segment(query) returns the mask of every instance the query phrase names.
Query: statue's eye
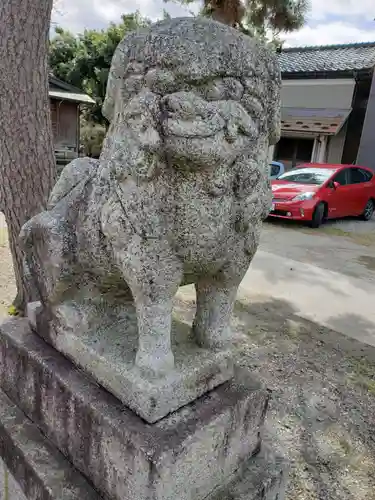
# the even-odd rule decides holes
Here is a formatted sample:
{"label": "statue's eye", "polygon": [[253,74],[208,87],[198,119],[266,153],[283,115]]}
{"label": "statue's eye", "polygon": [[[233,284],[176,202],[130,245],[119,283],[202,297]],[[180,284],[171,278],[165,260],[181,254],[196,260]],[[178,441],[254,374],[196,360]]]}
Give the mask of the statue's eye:
{"label": "statue's eye", "polygon": [[244,105],[251,116],[259,118],[264,115],[264,107],[262,103],[258,97],[249,93],[247,93],[243,98]]}
{"label": "statue's eye", "polygon": [[232,100],[239,101],[243,95],[244,89],[242,85],[239,81],[234,78],[229,77],[227,78],[218,78],[206,83],[200,85],[197,89],[199,94],[205,99],[209,101]]}
{"label": "statue's eye", "polygon": [[216,101],[225,99],[225,89],[222,80],[215,80],[198,87],[198,93],[205,99],[209,101]]}
{"label": "statue's eye", "polygon": [[226,99],[239,101],[242,97],[244,92],[244,88],[240,81],[234,78],[229,77],[231,78],[224,78],[223,80],[223,84],[225,88],[225,91]]}

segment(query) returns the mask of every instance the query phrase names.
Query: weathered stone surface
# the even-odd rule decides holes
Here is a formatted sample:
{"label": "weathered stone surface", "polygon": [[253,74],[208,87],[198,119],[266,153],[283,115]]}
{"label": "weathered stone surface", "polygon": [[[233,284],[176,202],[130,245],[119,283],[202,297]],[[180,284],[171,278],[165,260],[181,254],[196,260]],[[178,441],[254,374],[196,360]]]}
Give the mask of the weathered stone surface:
{"label": "weathered stone surface", "polygon": [[283,457],[275,456],[270,450],[266,449],[259,454],[243,464],[228,482],[228,484],[218,489],[208,496],[205,500],[284,500],[286,484],[289,470],[289,465]]}
{"label": "weathered stone surface", "polygon": [[[24,414],[4,393],[0,390],[0,456],[15,479],[28,500],[100,500],[100,496],[89,483],[71,464],[42,434],[38,429]],[[0,495],[2,499],[6,500],[10,497],[4,497],[4,489]],[[17,491],[16,485],[12,484],[13,493]],[[12,500],[21,500],[21,496],[16,496]],[[11,478],[11,484],[15,480]]]}
{"label": "weathered stone surface", "polygon": [[[135,363],[138,370],[150,379],[167,377],[185,378],[175,362],[171,341],[171,315],[173,298],[180,284],[195,283],[197,292],[197,310],[193,328],[196,344],[212,350],[226,350],[231,344],[230,318],[237,289],[257,248],[262,221],[268,214],[271,199],[268,176],[268,145],[276,143],[280,132],[280,75],[276,59],[261,42],[214,21],[202,18],[183,18],[164,21],[129,35],[119,45],[114,55],[103,112],[111,123],[100,160],[77,159],[65,168],[51,196],[47,211],[36,216],[24,226],[21,236],[27,257],[26,266],[40,294],[45,316],[51,327],[50,339],[57,348],[70,342],[68,335],[87,336],[121,324],[123,336],[130,335],[128,318],[136,313],[138,341]],[[90,371],[102,382],[102,376],[93,365]],[[181,397],[180,404],[185,404],[187,397]],[[222,383],[220,376],[214,383]]]}
{"label": "weathered stone surface", "polygon": [[[133,366],[138,341],[135,315],[128,318],[126,328],[128,334],[124,335],[123,324],[113,323],[106,329],[95,329],[77,334],[73,330],[55,337],[52,342],[58,349],[88,373],[93,375],[100,384],[148,422],[153,423],[194,400],[233,377],[234,369],[231,350],[214,352],[201,348],[194,342],[189,325],[176,320],[172,325],[172,338],[176,369],[161,378],[150,378]],[[43,332],[44,326],[36,320],[36,331]],[[35,324],[35,317],[32,311],[30,322]],[[35,304],[32,310],[39,309]]]}
{"label": "weathered stone surface", "polygon": [[[9,399],[4,393],[0,390],[0,454],[10,466],[11,472],[0,459],[0,485],[1,493],[6,500],[99,500],[99,496],[87,482],[40,432]],[[262,452],[244,463],[228,480],[228,484],[212,492],[205,500],[283,500],[287,469],[284,460],[269,453]],[[192,500],[201,500],[202,497],[192,496]],[[5,481],[9,489],[5,490]],[[190,482],[194,482],[194,478],[190,478]],[[5,491],[9,492],[5,498]]]}
{"label": "weathered stone surface", "polygon": [[0,325],[0,374],[1,386],[8,395],[80,471],[90,479],[99,492],[113,500],[132,498],[139,500],[192,500],[203,499],[216,487],[220,485],[246,460],[259,450],[263,423],[270,394],[243,372],[238,373],[233,381],[224,384],[187,406],[155,424],[147,424],[106,391],[89,380],[67,360],[30,330],[27,320],[15,319]]}

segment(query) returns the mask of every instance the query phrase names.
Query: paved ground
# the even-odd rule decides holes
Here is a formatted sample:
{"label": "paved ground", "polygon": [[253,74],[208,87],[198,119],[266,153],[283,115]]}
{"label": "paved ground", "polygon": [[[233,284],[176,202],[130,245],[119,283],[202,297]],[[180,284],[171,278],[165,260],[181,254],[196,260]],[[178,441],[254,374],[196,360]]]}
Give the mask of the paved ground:
{"label": "paved ground", "polygon": [[[375,220],[366,223],[359,221],[348,220],[330,223],[315,231],[296,224],[265,223],[260,247],[241,285],[238,296],[239,300],[244,299],[249,303],[258,303],[269,300],[281,300],[299,317],[309,320],[369,345],[375,346]],[[193,287],[186,287],[182,293],[191,299],[194,295]]]}
{"label": "paved ground", "polygon": [[259,250],[250,268],[241,285],[239,297],[246,296],[248,301],[258,299],[258,295],[264,298],[270,298],[288,303],[295,313],[301,317],[335,330],[347,336],[375,346],[375,310],[374,306],[375,290],[375,283],[325,269],[312,265],[278,256]]}
{"label": "paved ground", "polygon": [[364,222],[350,220],[330,223],[318,230],[311,230],[299,225],[288,225],[277,223],[267,223],[264,229],[260,248],[242,284],[240,293],[262,296],[287,301],[296,313],[304,318],[333,329],[343,334],[371,345],[375,346],[375,220]]}
{"label": "paved ground", "polygon": [[341,273],[375,283],[375,218],[368,222],[364,222],[356,220],[345,220],[330,222],[318,229],[312,229],[295,223],[287,224],[276,221],[266,223],[261,240],[261,250],[272,253],[277,255]]}

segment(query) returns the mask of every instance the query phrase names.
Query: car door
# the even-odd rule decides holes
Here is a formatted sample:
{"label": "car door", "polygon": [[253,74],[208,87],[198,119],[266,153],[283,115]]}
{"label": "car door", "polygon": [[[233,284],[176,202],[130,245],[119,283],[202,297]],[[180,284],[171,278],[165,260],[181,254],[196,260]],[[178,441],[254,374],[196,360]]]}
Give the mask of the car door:
{"label": "car door", "polygon": [[[328,218],[336,218],[345,217],[346,215],[350,215],[351,208],[349,178],[349,167],[341,170],[333,176],[327,188],[326,196],[326,200],[328,204]],[[333,187],[333,182],[338,183],[338,187]]]}
{"label": "car door", "polygon": [[359,167],[352,167],[349,172],[349,176],[350,196],[352,208],[352,213],[349,215],[359,215],[363,212],[366,205],[368,201],[372,195],[372,186],[371,182],[372,177],[371,173],[366,170]]}

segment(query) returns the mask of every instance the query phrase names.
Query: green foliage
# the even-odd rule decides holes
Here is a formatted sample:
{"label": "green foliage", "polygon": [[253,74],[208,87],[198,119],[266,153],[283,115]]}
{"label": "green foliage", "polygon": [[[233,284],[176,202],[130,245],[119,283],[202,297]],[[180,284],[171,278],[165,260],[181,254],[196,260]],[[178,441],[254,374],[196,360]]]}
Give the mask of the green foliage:
{"label": "green foliage", "polygon": [[[279,34],[295,31],[301,28],[305,23],[306,18],[310,5],[309,0],[245,0],[244,5],[244,15],[238,28],[247,35],[258,37],[270,42],[276,48],[280,47],[282,43]],[[215,8],[230,9],[241,3],[241,0],[204,0],[200,14],[204,16],[212,16]],[[194,4],[197,0],[163,0],[166,2],[170,1],[184,5]]]}
{"label": "green foliage", "polygon": [[[61,27],[55,27],[55,36],[50,45],[49,50],[50,66],[56,77],[73,84],[72,65],[78,51],[79,45],[78,39],[68,31],[63,30]],[[80,84],[82,83],[79,78],[76,84]]]}
{"label": "green foliage", "polygon": [[[138,11],[132,14],[123,15],[120,24],[111,23],[107,29],[99,31],[95,30],[87,30],[77,36],[59,27],[55,28],[55,35],[51,41],[49,49],[50,68],[55,76],[83,90],[96,100],[96,105],[87,107],[86,118],[98,124],[107,125],[105,118],[102,116],[101,109],[105,96],[107,82],[111,61],[116,47],[125,35],[137,28],[150,25],[150,20],[141,16]],[[262,38],[271,43],[276,49],[281,45],[280,34],[298,29],[303,25],[308,8],[308,0],[246,0],[244,16],[239,27],[244,33]],[[201,15],[211,15],[213,7],[230,9],[239,4],[240,0],[204,0]],[[196,0],[171,0],[185,5],[192,4]],[[169,18],[168,12],[164,11],[164,18]]]}
{"label": "green foliage", "polygon": [[96,106],[90,106],[87,112],[95,123],[106,123],[101,113],[101,108],[105,95],[108,75],[112,58],[117,45],[126,34],[140,27],[149,25],[150,21],[137,13],[122,16],[122,20],[119,24],[111,23],[106,30],[87,30],[82,34],[75,36],[68,31],[61,28],[55,28],[55,35],[51,41],[49,49],[50,67],[55,76],[83,90],[96,100]]}
{"label": "green foliage", "polygon": [[285,33],[295,31],[301,28],[304,24],[309,8],[309,4],[308,0],[247,0],[245,16],[242,23],[244,26],[249,28],[253,35],[262,37],[266,37],[268,32],[277,37],[283,32]]}

